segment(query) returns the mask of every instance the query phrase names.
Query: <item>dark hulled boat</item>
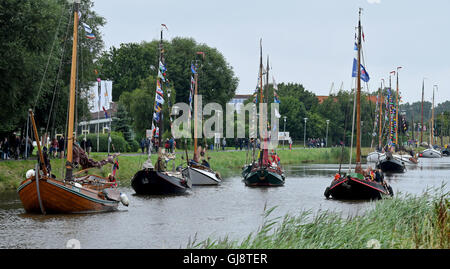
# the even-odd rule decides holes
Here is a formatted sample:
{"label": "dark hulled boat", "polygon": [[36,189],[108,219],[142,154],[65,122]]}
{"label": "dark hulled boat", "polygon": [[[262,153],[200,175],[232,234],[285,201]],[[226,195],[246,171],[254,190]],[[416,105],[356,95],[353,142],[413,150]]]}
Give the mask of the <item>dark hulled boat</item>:
{"label": "dark hulled boat", "polygon": [[334,180],[329,187],[327,187],[324,194],[326,198],[332,197],[334,199],[354,200],[357,199],[380,199],[384,196],[393,196],[393,191],[391,187],[382,183],[366,179],[360,174],[356,173],[352,173],[348,175]]}
{"label": "dark hulled boat", "polygon": [[[260,128],[265,129],[261,136],[262,140],[260,153],[257,162],[253,159],[251,164],[245,165],[242,172],[243,180],[246,186],[283,186],[285,182],[285,176],[280,164],[278,156],[272,151],[273,162],[269,161],[268,150],[268,141],[269,139],[267,134],[268,130],[265,128],[262,120],[264,116],[262,115],[263,111],[263,74],[262,51],[262,45],[260,42],[260,57],[259,80],[258,86],[260,91],[259,106],[260,116],[259,114]],[[269,62],[267,62],[266,73],[266,88],[269,84]],[[274,102],[279,103],[276,92],[274,86]],[[255,148],[255,144],[253,141],[253,148]]]}
{"label": "dark hulled boat", "polygon": [[282,171],[272,167],[268,166],[263,166],[255,165],[249,167],[248,171],[243,171],[244,182],[246,186],[283,186],[285,182],[285,177]]}
{"label": "dark hulled boat", "polygon": [[167,172],[157,171],[153,169],[142,169],[135,174],[131,182],[132,187],[138,195],[139,194],[181,194],[191,187],[189,180],[185,178],[178,172]]}
{"label": "dark hulled boat", "polygon": [[379,160],[376,165],[377,168],[382,170],[382,172],[393,173],[401,173],[405,172],[406,167],[405,166],[405,162],[400,159],[395,157],[391,152],[387,152],[385,158]]}
{"label": "dark hulled boat", "polygon": [[[356,73],[356,96],[355,100],[356,108],[356,167],[353,173],[350,173],[346,176],[342,176],[339,171],[329,186],[325,190],[324,194],[326,198],[343,199],[379,199],[386,195],[389,195],[393,196],[392,188],[385,182],[381,173],[370,174],[374,172],[369,169],[367,177],[363,175],[364,172],[361,166],[361,108],[360,104],[361,96],[361,74],[363,70],[366,76],[366,83],[368,80],[368,76],[361,64],[361,21],[359,17],[358,27],[357,54],[357,59],[354,66],[354,73]],[[361,16],[361,8],[358,15]]]}
{"label": "dark hulled boat", "polygon": [[[159,148],[157,161],[154,167],[151,161],[151,150],[149,153],[147,161],[143,164],[143,168],[134,175],[131,182],[132,187],[137,194],[178,194],[186,192],[192,185],[189,178],[184,177],[180,171],[166,171],[166,165],[170,160],[175,161],[175,155],[173,154],[165,153],[163,149]],[[163,81],[167,83],[166,74],[166,68],[163,53],[163,27],[167,27],[162,23],[161,32],[160,45],[159,49],[160,51],[158,65],[159,66],[158,71],[156,92],[153,119],[159,128],[152,126],[152,133],[161,145],[161,136],[163,132],[162,107],[164,103],[169,103],[164,101]]]}

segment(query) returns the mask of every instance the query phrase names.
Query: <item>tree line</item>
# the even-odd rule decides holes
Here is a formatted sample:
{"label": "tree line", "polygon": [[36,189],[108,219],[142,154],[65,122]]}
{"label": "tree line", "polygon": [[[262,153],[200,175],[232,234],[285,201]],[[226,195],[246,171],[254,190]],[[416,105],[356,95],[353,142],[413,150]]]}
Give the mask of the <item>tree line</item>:
{"label": "tree line", "polygon": [[[66,0],[43,0],[39,1],[3,0],[0,4],[0,33],[0,77],[0,138],[26,128],[28,108],[34,108],[37,125],[53,133],[65,133],[69,89],[73,23],[73,12]],[[89,120],[89,111],[86,91],[94,84],[97,78],[113,81],[112,100],[119,105],[113,124],[113,130],[121,134],[131,145],[145,136],[145,131],[151,128],[159,53],[159,40],[145,41],[138,43],[126,43],[105,50],[101,30],[107,20],[92,10],[94,3],[90,0],[81,0],[81,20],[92,28],[96,39],[85,39],[85,33],[80,27],[79,34],[77,78],[78,78],[76,116],[77,121]],[[203,97],[203,104],[215,102],[224,107],[234,97],[239,81],[232,67],[221,52],[214,48],[188,37],[176,37],[170,40],[163,40],[163,45],[169,83],[165,91],[165,98],[169,106],[179,102],[188,103],[190,89],[191,63],[197,63],[199,76],[198,91]],[[288,130],[293,140],[303,141],[306,128],[306,138],[328,138],[328,145],[349,144],[352,128],[354,91],[350,89],[332,94],[320,103],[312,88],[307,91],[301,83],[284,82],[277,85],[280,103],[279,131]],[[361,101],[362,146],[370,146],[377,137],[374,125],[376,117],[376,104],[368,99],[378,93],[363,93]],[[435,134],[448,134],[450,101],[435,106]],[[420,122],[421,102],[400,105],[400,111],[405,111],[408,130],[411,131],[412,122]],[[170,128],[169,107],[164,104],[164,131]],[[424,102],[424,122],[428,122],[431,116],[431,102]],[[267,100],[273,100],[273,85],[269,84]],[[401,139],[408,139],[408,133],[404,132]],[[167,137],[171,134],[166,131],[163,137]],[[203,51],[205,58],[197,53]],[[246,102],[253,102],[252,97]]]}

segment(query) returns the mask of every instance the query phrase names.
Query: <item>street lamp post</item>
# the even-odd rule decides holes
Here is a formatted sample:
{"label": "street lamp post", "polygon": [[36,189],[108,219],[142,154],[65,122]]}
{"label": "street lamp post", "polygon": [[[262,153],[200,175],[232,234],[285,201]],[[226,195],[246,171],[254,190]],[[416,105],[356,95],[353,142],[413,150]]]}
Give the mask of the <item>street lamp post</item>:
{"label": "street lamp post", "polygon": [[284,131],[283,142],[283,149],[286,149],[284,148],[286,135],[285,131],[286,119],[288,117],[284,116],[283,115],[284,123],[284,128],[283,133]]}
{"label": "street lamp post", "polygon": [[305,123],[304,130],[304,148],[306,148],[306,127],[307,119],[309,118],[304,118]]}
{"label": "street lamp post", "polygon": [[327,125],[326,132],[326,147],[328,147],[328,128],[330,120],[326,120]]}

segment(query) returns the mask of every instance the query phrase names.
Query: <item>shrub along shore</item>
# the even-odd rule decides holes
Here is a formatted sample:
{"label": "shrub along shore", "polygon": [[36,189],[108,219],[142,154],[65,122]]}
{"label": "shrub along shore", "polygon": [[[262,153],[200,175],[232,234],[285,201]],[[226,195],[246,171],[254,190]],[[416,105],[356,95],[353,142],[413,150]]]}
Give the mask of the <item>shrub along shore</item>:
{"label": "shrub along shore", "polygon": [[211,238],[198,242],[196,238],[189,240],[186,248],[228,249],[366,249],[370,248],[393,249],[450,249],[450,208],[449,193],[444,193],[444,186],[439,189],[429,190],[419,196],[399,193],[395,198],[389,198],[373,202],[374,207],[361,216],[343,218],[339,213],[328,211],[313,212],[309,211],[303,211],[298,215],[286,215],[282,217],[270,219],[270,213],[277,208],[266,210],[264,221],[257,231],[240,240],[233,240],[226,236],[218,239]]}
{"label": "shrub along shore", "polygon": [[[291,150],[285,149],[277,150],[277,154],[280,156],[282,165],[286,165],[304,163],[340,163],[342,155],[342,163],[348,163],[349,157],[349,149],[335,148],[295,148]],[[241,150],[243,151],[208,151],[207,154],[211,167],[225,177],[238,174],[245,163],[249,163],[252,158],[252,151]],[[16,189],[24,178],[27,170],[34,168],[36,160],[14,160],[0,161],[0,191]],[[142,164],[147,158],[147,154],[133,153],[124,153],[119,156],[119,168],[117,176],[120,181],[121,185],[129,186],[131,179],[136,172],[142,168]],[[63,177],[65,159],[51,159],[52,173],[60,178]],[[177,158],[175,161],[175,167],[181,165],[186,166],[186,156],[183,150],[177,148]],[[113,167],[109,164],[99,169],[92,169],[89,172],[105,176],[106,177]],[[107,153],[92,153],[91,158],[98,160],[106,158]],[[369,148],[362,148],[363,157],[372,150]],[[152,154],[152,162],[155,163],[156,158],[156,154]],[[172,169],[172,162],[169,162],[168,169]],[[192,152],[188,152],[189,157],[192,158]],[[355,159],[355,151],[352,158]],[[257,159],[257,152],[255,156]]]}

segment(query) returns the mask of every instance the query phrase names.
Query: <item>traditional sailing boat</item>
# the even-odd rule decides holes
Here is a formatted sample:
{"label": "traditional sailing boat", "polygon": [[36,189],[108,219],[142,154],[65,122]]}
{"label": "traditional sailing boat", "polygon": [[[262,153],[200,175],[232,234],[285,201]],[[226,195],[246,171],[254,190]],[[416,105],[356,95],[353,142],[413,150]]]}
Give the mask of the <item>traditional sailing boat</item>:
{"label": "traditional sailing boat", "polygon": [[430,140],[429,147],[430,148],[426,149],[419,154],[419,157],[428,158],[440,158],[442,157],[442,153],[433,148],[434,140],[434,88],[438,85],[434,85],[433,89],[432,106],[432,116],[431,121],[430,136]]}
{"label": "traditional sailing boat", "polygon": [[[191,180],[178,171],[166,171],[166,165],[170,160],[175,161],[175,155],[164,152],[163,147],[159,147],[157,160],[154,168],[151,159],[151,150],[149,153],[147,161],[143,164],[143,168],[135,174],[130,184],[137,194],[176,194],[183,193],[192,186]],[[157,85],[155,96],[155,101],[153,119],[157,125],[152,124],[152,136],[158,139],[159,145],[162,145],[161,140],[163,132],[163,114],[162,107],[165,102],[164,99],[163,82],[166,82],[166,69],[163,50],[163,27],[168,28],[162,23],[159,47],[159,55]]]}
{"label": "traditional sailing boat", "polygon": [[[388,134],[388,146],[384,158],[380,158],[377,162],[376,167],[380,169],[384,172],[395,173],[403,173],[405,170],[405,161],[403,160],[401,155],[395,155],[392,151],[392,145],[395,145],[395,150],[399,149],[398,148],[398,127],[399,123],[398,119],[399,99],[399,89],[398,70],[402,67],[398,67],[397,71],[393,71],[389,74],[395,73],[397,77],[397,81],[396,98],[395,104],[392,104],[393,101],[390,93],[391,87],[391,76],[389,76],[389,86],[388,99],[387,99],[389,107],[389,117],[390,131]],[[393,115],[395,111],[395,118]]]}
{"label": "traditional sailing boat", "polygon": [[[27,178],[20,185],[17,190],[19,196],[26,211],[32,213],[85,213],[109,211],[116,210],[120,201],[127,206],[128,202],[126,195],[120,193],[113,178],[105,178],[94,175],[79,176],[75,177],[78,173],[73,173],[73,169],[79,160],[81,148],[77,147],[74,142],[74,119],[76,76],[77,56],[78,26],[79,19],[78,14],[80,0],[75,0],[73,12],[74,18],[71,74],[70,85],[69,117],[68,128],[66,174],[64,179],[57,179],[47,168],[48,161],[42,151],[32,109],[29,110],[29,115],[31,119],[39,155],[38,162],[34,170],[27,171]],[[74,161],[74,151],[76,155]],[[115,168],[112,173],[115,174]]]}
{"label": "traditional sailing boat", "polygon": [[[187,167],[182,170],[183,175],[188,178],[192,181],[192,185],[217,185],[221,182],[221,178],[220,174],[214,171],[209,167],[209,163],[204,159],[201,163],[200,160],[201,156],[205,154],[206,148],[202,149],[197,146],[198,122],[198,117],[197,113],[198,109],[197,105],[198,103],[198,65],[196,60],[196,64],[192,63],[191,66],[191,71],[194,76],[194,78],[191,77],[190,104],[193,96],[194,100],[194,159],[187,161]],[[204,57],[204,52],[199,52],[196,54],[202,54]]]}
{"label": "traditional sailing boat", "polygon": [[361,8],[359,12],[358,33],[357,46],[358,51],[357,56],[356,66],[353,67],[357,69],[356,82],[357,80],[356,99],[356,125],[357,129],[356,136],[356,167],[353,173],[346,175],[336,174],[330,186],[326,188],[324,194],[326,198],[331,197],[335,199],[378,199],[385,195],[393,195],[392,189],[383,179],[381,174],[370,171],[363,171],[361,164],[361,145],[360,141],[361,123],[361,111],[360,107],[361,89],[361,73],[364,72],[366,81],[368,81],[368,76],[361,64],[361,35],[362,31],[361,24]]}
{"label": "traditional sailing boat", "polygon": [[[377,97],[377,109],[379,113],[377,115],[378,119],[377,123],[379,128],[378,141],[378,145],[375,151],[369,153],[366,158],[368,163],[369,162],[376,162],[385,157],[385,155],[382,151],[382,112],[383,96],[382,94],[383,84],[381,84],[378,96]],[[384,79],[381,80],[384,81]]]}
{"label": "traditional sailing boat", "polygon": [[[274,162],[269,161],[268,144],[267,127],[263,123],[263,90],[263,74],[262,51],[262,45],[260,42],[260,59],[259,82],[260,97],[259,100],[259,122],[261,138],[261,148],[258,160],[253,159],[251,164],[245,165],[243,168],[242,175],[246,186],[282,186],[285,182],[285,176],[276,154],[272,153],[273,158],[275,158]],[[267,80],[266,87],[268,87],[268,75],[269,65],[267,65],[266,76],[267,74]],[[255,143],[253,143],[253,147],[255,147]]]}

